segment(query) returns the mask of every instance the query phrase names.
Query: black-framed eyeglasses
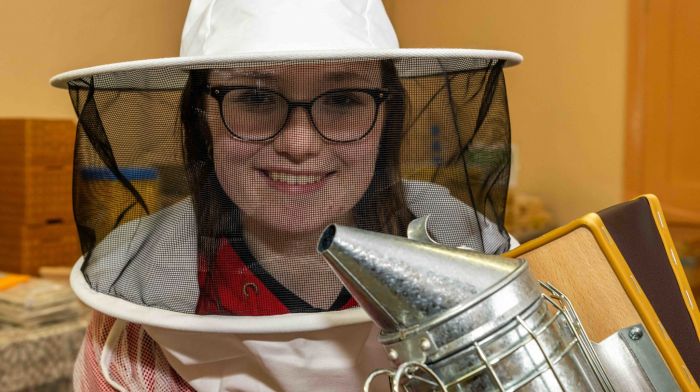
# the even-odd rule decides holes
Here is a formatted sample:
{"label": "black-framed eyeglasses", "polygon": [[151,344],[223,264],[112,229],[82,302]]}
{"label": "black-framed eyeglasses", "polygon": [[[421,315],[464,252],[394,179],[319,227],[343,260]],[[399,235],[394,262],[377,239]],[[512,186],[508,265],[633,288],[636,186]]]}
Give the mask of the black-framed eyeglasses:
{"label": "black-framed eyeglasses", "polygon": [[278,92],[269,89],[245,86],[208,87],[209,94],[218,101],[221,117],[226,128],[236,138],[247,141],[266,141],[275,138],[287,124],[290,114],[296,107],[304,108],[314,128],[324,139],[334,142],[350,142],[362,139],[375,127],[379,106],[389,98],[389,90],[377,89],[354,88],[329,90],[307,102],[291,101]]}

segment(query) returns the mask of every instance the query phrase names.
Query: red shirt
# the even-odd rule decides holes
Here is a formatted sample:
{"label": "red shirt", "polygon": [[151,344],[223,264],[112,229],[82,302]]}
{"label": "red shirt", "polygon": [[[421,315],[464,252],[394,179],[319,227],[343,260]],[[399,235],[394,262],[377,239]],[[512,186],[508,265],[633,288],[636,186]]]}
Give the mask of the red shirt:
{"label": "red shirt", "polygon": [[330,310],[341,310],[358,306],[356,302],[344,287],[330,309],[321,309],[311,306],[274,279],[252,256],[243,240],[221,238],[216,259],[213,264],[208,263],[205,257],[200,256],[198,266],[198,278],[200,289],[200,294],[196,309],[197,314],[221,314],[248,316],[275,315],[290,313],[315,312]]}

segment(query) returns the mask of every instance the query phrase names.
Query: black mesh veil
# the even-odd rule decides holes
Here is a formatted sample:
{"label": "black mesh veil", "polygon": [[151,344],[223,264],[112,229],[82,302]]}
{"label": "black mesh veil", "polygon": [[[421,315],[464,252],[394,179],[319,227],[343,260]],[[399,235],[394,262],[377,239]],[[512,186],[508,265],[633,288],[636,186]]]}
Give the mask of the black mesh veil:
{"label": "black mesh veil", "polygon": [[74,166],[74,211],[84,256],[83,273],[94,290],[148,306],[188,313],[232,315],[260,315],[345,309],[356,304],[314,249],[322,228],[334,222],[404,236],[410,220],[430,214],[429,229],[434,239],[451,246],[465,246],[492,254],[509,249],[509,237],[503,226],[510,165],[510,129],[502,60],[451,59],[450,67],[424,69],[408,60],[357,58],[349,60],[258,61],[198,67],[116,72],[73,80],[67,84],[78,119]]}

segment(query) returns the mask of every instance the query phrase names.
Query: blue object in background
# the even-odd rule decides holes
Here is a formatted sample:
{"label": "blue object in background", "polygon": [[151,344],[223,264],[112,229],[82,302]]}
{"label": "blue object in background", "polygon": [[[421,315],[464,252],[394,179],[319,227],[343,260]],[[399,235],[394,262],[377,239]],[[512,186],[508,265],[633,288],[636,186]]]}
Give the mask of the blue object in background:
{"label": "blue object in background", "polygon": [[[153,180],[158,178],[158,169],[147,167],[123,167],[119,169],[125,178],[130,181],[135,180]],[[115,180],[117,179],[113,172],[107,167],[86,167],[81,170],[81,175],[83,179],[90,180]]]}

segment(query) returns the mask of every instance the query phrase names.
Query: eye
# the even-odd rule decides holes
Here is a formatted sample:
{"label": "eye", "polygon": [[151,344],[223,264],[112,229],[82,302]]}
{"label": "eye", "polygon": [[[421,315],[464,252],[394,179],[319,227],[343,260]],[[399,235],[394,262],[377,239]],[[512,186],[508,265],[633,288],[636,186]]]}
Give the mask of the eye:
{"label": "eye", "polygon": [[263,104],[273,102],[275,99],[275,95],[267,91],[253,90],[243,90],[236,98],[236,102],[242,102],[254,104]]}
{"label": "eye", "polygon": [[272,91],[252,88],[233,89],[225,96],[224,104],[228,109],[240,112],[261,112],[277,110],[285,107],[282,97]]}
{"label": "eye", "polygon": [[366,93],[358,91],[340,91],[338,92],[331,92],[324,95],[320,100],[322,105],[338,109],[349,108],[366,105],[370,97]]}

